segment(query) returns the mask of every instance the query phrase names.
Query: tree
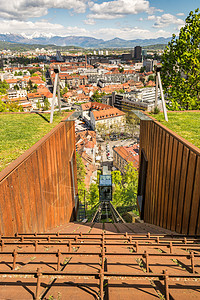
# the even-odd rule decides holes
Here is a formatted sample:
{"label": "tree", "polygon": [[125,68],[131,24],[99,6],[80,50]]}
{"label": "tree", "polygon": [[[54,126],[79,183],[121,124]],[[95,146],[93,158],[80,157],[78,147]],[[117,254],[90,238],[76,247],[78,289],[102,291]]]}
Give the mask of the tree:
{"label": "tree", "polygon": [[9,102],[5,103],[1,100],[0,101],[0,112],[21,112],[23,111],[23,107],[21,106],[17,103],[13,103]]}
{"label": "tree", "polygon": [[167,47],[162,56],[162,69],[161,76],[164,90],[166,94],[169,101],[168,108],[172,110],[200,109],[200,16],[199,9],[196,9],[194,14],[191,10],[189,15],[186,19],[186,25],[180,29],[180,32],[178,38],[173,34],[171,42],[169,42]]}
{"label": "tree", "polygon": [[96,130],[101,136],[105,136],[106,134],[107,132],[108,134],[109,127],[104,123],[97,123],[96,126]]}
{"label": "tree", "polygon": [[6,94],[7,90],[9,89],[9,85],[5,80],[3,81],[0,80],[0,95],[2,95]]}
{"label": "tree", "polygon": [[133,167],[133,163],[128,163],[126,167],[125,168],[125,174],[121,175],[120,171],[113,171],[112,174],[112,180],[114,185],[113,196],[113,204],[116,206],[129,206],[136,205],[137,194],[138,180],[138,175],[137,170]]}
{"label": "tree", "polygon": [[68,90],[67,85],[65,88],[60,90],[60,94],[62,98],[64,94],[68,92]]}
{"label": "tree", "polygon": [[91,183],[90,185],[89,192],[88,203],[90,207],[91,208],[95,206],[99,201],[99,191],[98,184],[96,183]]}
{"label": "tree", "polygon": [[123,189],[122,180],[122,176],[120,171],[113,171],[112,174],[112,182],[114,187],[113,190],[112,199],[113,197],[113,204],[116,206],[121,206],[121,204],[123,196]]}
{"label": "tree", "polygon": [[19,90],[19,86],[18,85],[14,85],[14,89],[17,90]]}
{"label": "tree", "polygon": [[100,94],[98,90],[96,90],[92,96],[93,101],[96,102],[101,102],[101,98],[105,95],[105,92],[101,93]]}
{"label": "tree", "polygon": [[84,198],[86,191],[86,189],[84,181],[86,173],[84,165],[82,161],[82,160],[81,156],[77,153],[76,154],[77,171],[77,181],[78,187],[79,201],[83,203],[84,202]]}
{"label": "tree", "polygon": [[124,200],[127,206],[132,205],[136,205],[137,194],[138,182],[138,174],[136,168],[133,167],[133,163],[129,163],[125,168],[124,183],[124,192],[123,194]]}
{"label": "tree", "polygon": [[28,84],[30,91],[33,87],[33,85],[31,80],[29,78]]}
{"label": "tree", "polygon": [[46,78],[42,75],[42,79],[45,83],[46,82]]}
{"label": "tree", "polygon": [[44,105],[43,110],[45,111],[49,109],[50,108],[50,104],[48,100],[49,99],[45,97],[44,100]]}
{"label": "tree", "polygon": [[39,100],[39,98],[36,104],[37,109],[40,110],[41,108],[41,104]]}
{"label": "tree", "polygon": [[154,81],[155,81],[156,78],[155,75],[149,75],[148,80],[151,81],[149,80]]}
{"label": "tree", "polygon": [[144,72],[146,68],[144,66],[140,68],[140,73],[143,73]]}

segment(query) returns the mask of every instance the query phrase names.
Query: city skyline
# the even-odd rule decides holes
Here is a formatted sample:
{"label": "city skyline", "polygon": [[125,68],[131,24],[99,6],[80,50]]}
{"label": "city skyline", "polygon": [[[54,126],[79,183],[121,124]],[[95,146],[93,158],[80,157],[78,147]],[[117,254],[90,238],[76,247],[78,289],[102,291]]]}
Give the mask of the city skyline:
{"label": "city skyline", "polygon": [[4,33],[21,34],[27,37],[37,37],[42,35],[49,36],[59,35],[60,36],[85,36],[99,38],[106,40],[114,38],[120,38],[128,40],[133,39],[143,39],[163,37],[170,37],[173,33],[177,34],[182,26],[185,24],[185,19],[191,10],[195,10],[198,6],[197,0],[185,1],[164,1],[152,0],[148,1],[144,0],[111,0],[107,1],[69,0],[39,0],[35,1],[29,0],[21,0],[17,1],[11,0],[7,3],[0,0],[0,16],[1,26],[0,33]]}

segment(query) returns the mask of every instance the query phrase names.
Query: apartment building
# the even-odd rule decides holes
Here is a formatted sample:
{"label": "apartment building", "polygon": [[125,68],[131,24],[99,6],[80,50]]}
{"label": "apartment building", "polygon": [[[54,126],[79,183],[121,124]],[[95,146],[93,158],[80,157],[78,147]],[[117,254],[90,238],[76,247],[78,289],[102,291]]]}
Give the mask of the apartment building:
{"label": "apartment building", "polygon": [[131,162],[136,169],[138,170],[139,168],[139,144],[135,144],[134,146],[130,147],[121,146],[119,147],[114,147],[113,150],[113,166],[116,168],[122,172],[120,173],[125,173],[125,168],[127,164]]}
{"label": "apartment building", "polygon": [[121,111],[116,108],[113,107],[108,109],[99,111],[92,111],[90,115],[90,123],[93,130],[98,130],[98,129],[101,125],[105,125],[105,128],[110,128],[113,126],[118,125],[123,126],[123,125],[125,122],[125,113]]}

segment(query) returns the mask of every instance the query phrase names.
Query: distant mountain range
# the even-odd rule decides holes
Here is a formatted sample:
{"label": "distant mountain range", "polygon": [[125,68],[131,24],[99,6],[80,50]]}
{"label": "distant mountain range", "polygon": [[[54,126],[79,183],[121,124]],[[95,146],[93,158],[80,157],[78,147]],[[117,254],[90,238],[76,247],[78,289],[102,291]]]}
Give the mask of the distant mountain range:
{"label": "distant mountain range", "polygon": [[86,48],[124,48],[129,47],[127,48],[138,46],[144,46],[160,44],[167,44],[172,38],[165,38],[161,37],[156,39],[145,39],[127,40],[116,38],[109,40],[105,41],[102,39],[98,39],[90,37],[80,36],[64,36],[66,37],[59,36],[55,36],[47,35],[49,36],[39,35],[35,33],[31,36],[21,35],[17,35],[9,33],[5,34],[0,34],[0,41],[15,43],[29,44],[30,45],[34,44],[45,45],[68,46],[74,46]]}

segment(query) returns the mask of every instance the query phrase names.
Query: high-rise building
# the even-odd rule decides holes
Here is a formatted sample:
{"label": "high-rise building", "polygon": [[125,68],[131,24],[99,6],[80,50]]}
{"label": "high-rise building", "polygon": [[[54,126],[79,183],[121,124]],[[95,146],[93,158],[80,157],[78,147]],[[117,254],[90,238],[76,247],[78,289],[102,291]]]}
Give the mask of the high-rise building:
{"label": "high-rise building", "polygon": [[56,61],[59,62],[63,62],[64,60],[62,56],[60,51],[57,51],[56,54]]}
{"label": "high-rise building", "polygon": [[142,47],[138,46],[137,45],[134,49],[134,59],[137,60],[141,61],[142,59]]}
{"label": "high-rise building", "polygon": [[130,52],[132,58],[134,58],[134,49],[131,49]]}

